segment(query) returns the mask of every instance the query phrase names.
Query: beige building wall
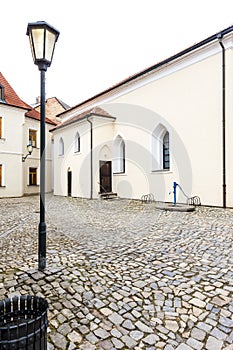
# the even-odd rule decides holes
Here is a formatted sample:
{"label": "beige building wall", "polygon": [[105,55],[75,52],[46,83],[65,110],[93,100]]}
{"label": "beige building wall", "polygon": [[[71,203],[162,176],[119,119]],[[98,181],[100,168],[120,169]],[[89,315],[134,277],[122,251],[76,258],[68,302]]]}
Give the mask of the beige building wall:
{"label": "beige building wall", "polygon": [[[114,117],[116,121],[108,121],[108,125],[100,125],[94,129],[93,147],[94,187],[93,196],[98,199],[99,167],[99,161],[106,155],[107,160],[114,160],[114,141],[119,134],[125,142],[125,150],[126,164],[125,173],[112,175],[113,190],[121,197],[140,199],[143,194],[153,193],[157,201],[173,201],[173,181],[177,182],[181,186],[188,197],[199,196],[203,205],[223,206],[223,200],[223,101],[222,78],[223,73],[222,60],[222,50],[217,40],[150,72],[98,98],[74,109],[64,115],[64,120],[79,114],[98,105]],[[227,206],[233,207],[233,170],[232,159],[233,140],[231,136],[233,131],[233,46],[230,34],[224,41],[226,50],[226,162]],[[170,170],[159,170],[154,167],[152,134],[155,129],[163,127],[169,132],[170,140]],[[86,147],[79,163],[86,173],[86,177],[80,177],[78,181],[82,187],[88,188],[90,169],[88,165],[89,147],[88,125],[85,126],[84,138]],[[68,143],[74,129],[81,122],[77,122],[56,131],[55,146],[59,137],[64,135]],[[56,178],[55,194],[65,194],[67,189],[61,190],[65,182],[61,164],[59,160],[55,160],[55,172],[61,168],[61,175],[60,184]],[[76,159],[70,156],[66,168],[78,169]],[[187,197],[177,188],[177,197],[179,202],[185,202]],[[85,197],[85,193],[78,188],[71,195]],[[65,152],[64,161],[69,158]]]}
{"label": "beige building wall", "polygon": [[[117,123],[124,129],[125,139],[134,143],[135,148],[145,148],[149,154],[152,130],[160,123],[166,127],[170,135],[171,167],[170,171],[153,172],[150,165],[141,163],[142,159],[135,160],[135,166],[145,170],[148,185],[147,192],[153,188],[156,199],[168,201],[172,199],[169,193],[172,188],[173,181],[178,182],[189,196],[198,195],[203,199],[203,204],[216,205],[222,205],[222,179],[221,175],[222,153],[222,121],[221,66],[221,55],[218,54],[167,76],[135,90],[102,106],[106,110],[111,114],[117,117]],[[128,182],[136,188],[139,196],[139,192],[143,193],[141,181],[135,181],[135,172],[132,165],[128,170]],[[161,182],[164,182],[164,191],[161,192]],[[132,148],[131,164],[135,156]],[[144,179],[143,184],[145,192],[146,188]],[[158,182],[158,186],[152,184]],[[150,154],[146,155],[150,158]]]}
{"label": "beige building wall", "polygon": [[[89,192],[88,191],[89,182],[86,177],[84,185],[82,180],[79,175],[77,169],[84,163],[85,167],[85,160],[86,156],[85,149],[90,149],[90,144],[87,129],[89,127],[87,122],[83,120],[83,122],[76,126],[76,125],[71,128],[64,128],[62,134],[54,132],[54,170],[55,168],[54,177],[54,194],[59,195],[68,196],[68,171],[72,172],[72,196],[83,197],[81,196],[87,197]],[[75,136],[77,132],[79,132],[81,141],[80,148],[80,152],[74,153],[74,142]],[[60,145],[62,141],[64,144],[64,154],[62,154]],[[90,174],[86,174],[87,178]]]}
{"label": "beige building wall", "polygon": [[1,104],[0,107],[0,115],[3,119],[3,132],[2,137],[0,140],[0,162],[3,166],[3,170],[2,179],[3,180],[2,187],[0,187],[0,197],[15,197],[23,195],[23,173],[21,164],[23,151],[22,148],[22,131],[24,120],[24,116],[25,110],[7,105]]}
{"label": "beige building wall", "polygon": [[[40,182],[40,121],[31,118],[25,117],[25,123],[23,129],[23,136],[24,134],[23,143],[23,147],[24,155],[28,154],[27,150],[27,146],[29,143],[29,130],[35,130],[37,135],[36,147],[33,147],[33,151],[31,155],[27,158],[25,162],[23,162],[23,177],[24,195],[38,194],[40,190],[39,186]],[[46,171],[45,192],[52,192],[52,135],[48,130],[53,126],[46,123]],[[37,168],[37,185],[29,185],[29,172],[30,168]]]}
{"label": "beige building wall", "polygon": [[228,207],[233,207],[233,136],[232,138],[233,132],[233,49],[227,50],[226,59],[226,182],[227,186],[226,188],[227,192],[226,201]]}
{"label": "beige building wall", "polygon": [[[99,154],[108,141],[108,139],[111,143],[112,127],[112,122],[106,122],[104,118],[94,117],[90,118],[91,123],[85,119],[76,124],[71,127],[64,127],[61,132],[59,130],[54,132],[54,167],[55,171],[54,182],[54,194],[66,196],[68,195],[68,171],[72,171],[72,196],[79,197],[90,198],[93,194],[93,198],[97,198],[99,190]],[[93,173],[92,186],[91,185],[91,140],[90,136],[91,124],[92,122],[93,134]],[[75,136],[78,131],[80,138],[80,152],[75,152],[74,145]],[[64,155],[59,154],[59,144],[62,138],[64,145]],[[105,152],[103,156],[105,160],[110,155],[105,156]],[[93,188],[93,192],[91,195],[91,186]]]}
{"label": "beige building wall", "polygon": [[[100,162],[112,161],[113,157],[113,142],[115,122],[114,119],[109,118],[105,118],[93,116],[91,120],[93,124],[93,198],[99,198],[99,194],[101,190],[100,185]],[[114,182],[112,177],[112,190],[115,191],[114,186]],[[90,164],[89,167],[90,170]]]}

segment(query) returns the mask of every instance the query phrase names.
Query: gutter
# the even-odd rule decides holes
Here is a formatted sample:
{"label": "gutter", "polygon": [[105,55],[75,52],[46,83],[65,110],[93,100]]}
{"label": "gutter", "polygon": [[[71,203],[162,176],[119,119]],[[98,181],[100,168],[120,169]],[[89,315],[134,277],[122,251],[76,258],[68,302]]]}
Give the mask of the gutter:
{"label": "gutter", "polygon": [[6,102],[3,102],[1,99],[0,104],[0,105],[13,107],[21,109],[28,111],[29,111],[34,108],[30,107],[32,108],[23,107],[18,105],[11,104]]}
{"label": "gutter", "polygon": [[90,125],[90,172],[91,176],[90,183],[90,199],[93,199],[93,123],[89,119],[90,116],[86,116],[88,117],[86,118]]}
{"label": "gutter", "polygon": [[223,35],[222,33],[219,33],[218,38],[218,40],[222,50],[222,157],[223,161],[222,168],[222,177],[223,185],[222,183],[223,197],[223,208],[226,208],[226,79],[225,58],[225,48],[222,41]]}
{"label": "gutter", "polygon": [[67,126],[71,126],[70,125],[86,119],[93,115],[99,117],[107,118],[111,119],[116,120],[116,118],[112,116],[108,116],[108,117],[103,115],[91,112],[86,114],[82,117],[78,119],[72,120],[68,122],[68,119],[66,122],[62,123],[62,122],[52,129],[49,130],[52,132],[59,129],[63,128]]}

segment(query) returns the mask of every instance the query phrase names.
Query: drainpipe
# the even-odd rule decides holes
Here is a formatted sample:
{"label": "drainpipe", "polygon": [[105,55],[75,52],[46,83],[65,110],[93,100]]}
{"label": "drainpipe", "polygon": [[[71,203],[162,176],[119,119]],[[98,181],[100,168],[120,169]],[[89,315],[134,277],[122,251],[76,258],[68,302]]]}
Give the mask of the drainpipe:
{"label": "drainpipe", "polygon": [[226,90],[226,85],[225,60],[225,48],[222,41],[222,33],[220,33],[217,37],[222,50],[222,141],[223,161],[222,169],[223,171],[222,175],[223,177],[223,208],[226,208]]}
{"label": "drainpipe", "polygon": [[91,177],[90,184],[90,199],[93,199],[93,125],[92,121],[89,120],[89,117],[87,117],[87,120],[90,124],[90,173]]}

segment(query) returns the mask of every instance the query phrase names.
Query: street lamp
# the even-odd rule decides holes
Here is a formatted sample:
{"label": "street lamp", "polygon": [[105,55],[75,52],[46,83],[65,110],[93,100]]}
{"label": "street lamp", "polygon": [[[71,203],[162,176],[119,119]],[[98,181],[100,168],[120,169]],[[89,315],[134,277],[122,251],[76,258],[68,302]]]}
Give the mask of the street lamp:
{"label": "street lamp", "polygon": [[40,221],[39,226],[38,249],[39,270],[44,270],[46,267],[46,235],[45,212],[45,73],[47,69],[51,64],[54,52],[55,44],[59,36],[59,31],[43,21],[39,21],[34,23],[29,23],[27,29],[27,33],[26,33],[29,37],[32,54],[34,62],[38,67],[41,73],[41,82],[40,86],[41,90],[40,117]]}
{"label": "street lamp", "polygon": [[22,162],[25,162],[26,158],[30,155],[31,155],[33,150],[33,146],[30,144],[28,144],[27,147],[28,154],[26,156],[22,156]]}

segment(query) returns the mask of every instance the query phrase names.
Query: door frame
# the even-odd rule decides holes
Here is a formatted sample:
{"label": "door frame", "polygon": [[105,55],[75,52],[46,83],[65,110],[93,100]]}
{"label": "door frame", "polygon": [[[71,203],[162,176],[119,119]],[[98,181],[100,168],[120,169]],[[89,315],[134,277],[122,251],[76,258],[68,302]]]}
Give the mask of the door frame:
{"label": "door frame", "polygon": [[[112,161],[107,161],[99,160],[99,175],[100,193],[111,192],[112,192]],[[103,171],[107,170],[107,175],[105,175],[104,176]],[[106,181],[108,181],[107,186],[106,185]],[[103,169],[104,165],[106,165],[105,168],[104,167]]]}

